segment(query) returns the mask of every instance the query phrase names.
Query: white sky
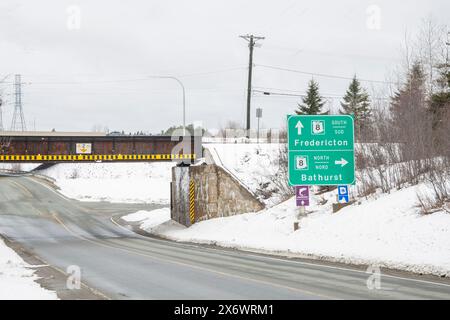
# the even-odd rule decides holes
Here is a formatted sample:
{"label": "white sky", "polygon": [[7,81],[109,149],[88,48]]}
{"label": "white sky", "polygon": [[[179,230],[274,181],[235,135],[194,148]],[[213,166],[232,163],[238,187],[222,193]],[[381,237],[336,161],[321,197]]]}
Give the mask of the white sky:
{"label": "white sky", "polygon": [[[32,129],[34,121],[38,130],[91,130],[96,123],[116,130],[157,132],[171,125],[181,123],[181,90],[175,81],[164,79],[146,79],[150,75],[177,75],[185,84],[187,96],[187,122],[202,121],[208,128],[218,128],[228,120],[245,122],[248,46],[238,35],[252,33],[266,37],[261,47],[255,49],[254,61],[255,65],[268,65],[305,71],[351,77],[355,74],[362,79],[386,80],[400,61],[402,43],[406,31],[413,36],[423,20],[431,15],[437,23],[446,24],[450,21],[450,0],[396,1],[375,1],[347,0],[343,1],[257,0],[253,1],[175,0],[168,1],[66,0],[3,0],[0,4],[0,79],[9,74],[21,73],[23,78],[24,110],[28,128]],[[252,127],[256,124],[254,107],[263,107],[262,123],[266,127],[281,127],[287,113],[292,113],[301,97],[265,96],[254,94],[252,105]],[[277,88],[284,92],[296,91],[304,92],[311,76],[255,66],[253,87]],[[319,82],[322,94],[339,96],[345,93],[348,81],[344,80],[315,77]],[[4,126],[9,128],[13,107],[12,84],[0,85],[8,104],[4,106]],[[371,4],[380,8],[380,30],[367,28],[367,9]],[[67,26],[69,15],[66,8],[77,5],[81,11],[80,29],[71,30]],[[370,89],[370,83],[363,83]]]}

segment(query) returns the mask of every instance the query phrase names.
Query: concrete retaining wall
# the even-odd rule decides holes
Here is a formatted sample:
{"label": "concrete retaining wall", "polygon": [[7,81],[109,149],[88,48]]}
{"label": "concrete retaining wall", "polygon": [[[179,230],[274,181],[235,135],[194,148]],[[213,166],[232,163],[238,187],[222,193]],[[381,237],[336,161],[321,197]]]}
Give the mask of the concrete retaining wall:
{"label": "concrete retaining wall", "polygon": [[172,168],[171,196],[171,218],[181,224],[188,226],[190,225],[189,214],[189,167],[180,167],[176,166]]}
{"label": "concrete retaining wall", "polygon": [[171,213],[172,219],[182,224],[187,226],[191,225],[190,213],[189,198],[189,185],[192,181],[194,185],[194,197],[195,201],[193,219],[196,222],[213,218],[230,216],[250,212],[255,212],[264,209],[264,205],[258,200],[232,176],[220,167],[216,165],[198,165],[200,166],[180,167],[174,167],[172,173],[172,200]]}

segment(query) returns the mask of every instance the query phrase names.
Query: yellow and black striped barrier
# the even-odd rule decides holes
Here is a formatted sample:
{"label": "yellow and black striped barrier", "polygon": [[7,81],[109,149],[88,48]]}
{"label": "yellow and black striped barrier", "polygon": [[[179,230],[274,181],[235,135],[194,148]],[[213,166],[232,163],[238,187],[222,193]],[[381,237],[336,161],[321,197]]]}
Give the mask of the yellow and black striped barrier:
{"label": "yellow and black striped barrier", "polygon": [[195,186],[194,181],[190,181],[189,192],[189,213],[190,221],[191,225],[195,223]]}
{"label": "yellow and black striped barrier", "polygon": [[85,155],[0,155],[0,162],[72,162],[84,161],[86,162],[93,161],[124,161],[128,162],[137,161],[164,161],[181,159],[180,160],[186,159],[193,160],[195,159],[195,154],[111,154],[107,155],[93,154]]}

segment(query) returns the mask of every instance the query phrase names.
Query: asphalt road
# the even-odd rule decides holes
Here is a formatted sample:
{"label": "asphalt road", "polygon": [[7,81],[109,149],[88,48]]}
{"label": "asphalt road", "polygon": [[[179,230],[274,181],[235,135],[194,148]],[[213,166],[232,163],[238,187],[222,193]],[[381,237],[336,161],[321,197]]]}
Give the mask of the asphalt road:
{"label": "asphalt road", "polygon": [[0,232],[13,242],[17,242],[50,264],[62,270],[73,264],[81,267],[83,283],[98,290],[111,299],[331,299],[450,299],[450,284],[438,278],[426,278],[403,274],[399,276],[385,275],[381,276],[381,289],[368,290],[366,283],[369,275],[362,270],[297,260],[278,258],[250,253],[177,243],[140,236],[112,222],[111,216],[136,211],[143,208],[151,209],[155,206],[80,202],[68,199],[59,194],[46,182],[30,177],[0,177]]}

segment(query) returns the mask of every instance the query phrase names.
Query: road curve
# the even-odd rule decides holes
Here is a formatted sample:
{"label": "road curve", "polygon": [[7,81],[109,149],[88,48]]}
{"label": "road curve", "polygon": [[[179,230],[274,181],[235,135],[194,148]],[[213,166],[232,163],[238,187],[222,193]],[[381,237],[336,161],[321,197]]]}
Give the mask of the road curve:
{"label": "road curve", "polygon": [[[366,282],[369,275],[359,270],[297,260],[277,258],[250,253],[177,243],[140,236],[113,223],[110,218],[114,215],[138,211],[144,206],[138,205],[80,202],[68,199],[58,193],[46,182],[32,177],[0,177],[0,233],[12,241],[17,242],[50,264],[63,270],[72,265],[81,267],[83,283],[98,290],[111,299],[331,299],[450,299],[450,285],[437,279],[430,280],[406,275],[401,277],[384,275],[381,279],[381,290],[368,290]],[[156,207],[151,205],[145,205],[146,210]]]}

